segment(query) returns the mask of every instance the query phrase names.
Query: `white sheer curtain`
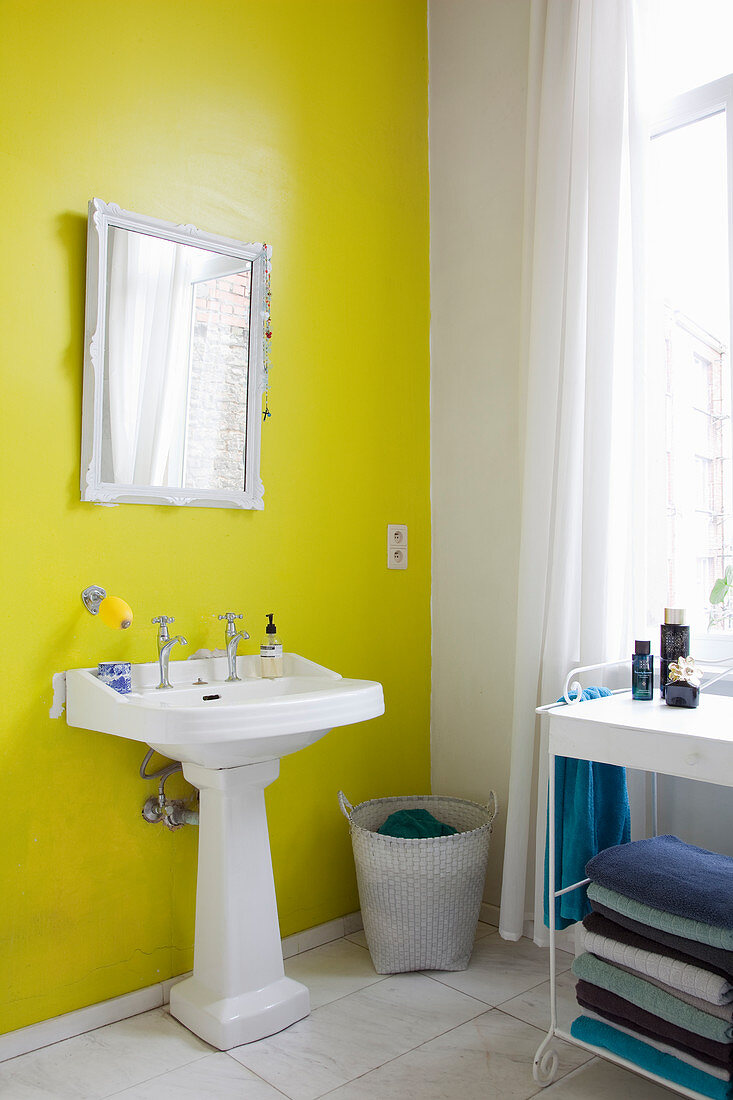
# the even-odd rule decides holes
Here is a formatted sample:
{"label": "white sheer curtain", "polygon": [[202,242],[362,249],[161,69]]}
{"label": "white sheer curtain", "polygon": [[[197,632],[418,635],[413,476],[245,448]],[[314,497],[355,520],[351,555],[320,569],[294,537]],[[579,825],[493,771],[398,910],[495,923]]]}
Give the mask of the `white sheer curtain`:
{"label": "white sheer curtain", "polygon": [[111,232],[110,286],[107,340],[107,380],[109,403],[109,427],[114,481],[121,484],[180,486],[191,329],[192,249],[157,237],[115,228]]}
{"label": "white sheer curtain", "polygon": [[643,513],[648,501],[643,478],[645,395],[643,312],[643,165],[647,137],[638,117],[633,0],[532,0],[525,219],[524,320],[526,387],[526,426],[513,734],[500,927],[503,938],[516,939],[530,931],[533,917],[535,942],[543,942],[542,889],[547,769],[544,753],[538,753],[535,707],[559,697],[565,674],[573,664],[615,659],[628,654],[634,622],[645,624],[643,583],[632,575],[632,560],[645,561]]}

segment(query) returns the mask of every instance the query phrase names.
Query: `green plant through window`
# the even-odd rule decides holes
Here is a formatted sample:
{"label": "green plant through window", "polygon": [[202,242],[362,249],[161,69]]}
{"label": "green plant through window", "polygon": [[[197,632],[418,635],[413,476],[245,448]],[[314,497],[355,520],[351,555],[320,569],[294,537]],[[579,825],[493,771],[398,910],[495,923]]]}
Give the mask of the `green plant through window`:
{"label": "green plant through window", "polygon": [[709,596],[710,606],[709,628],[725,623],[726,618],[731,614],[731,602],[733,591],[733,566],[729,565],[726,569],[723,577],[716,579]]}

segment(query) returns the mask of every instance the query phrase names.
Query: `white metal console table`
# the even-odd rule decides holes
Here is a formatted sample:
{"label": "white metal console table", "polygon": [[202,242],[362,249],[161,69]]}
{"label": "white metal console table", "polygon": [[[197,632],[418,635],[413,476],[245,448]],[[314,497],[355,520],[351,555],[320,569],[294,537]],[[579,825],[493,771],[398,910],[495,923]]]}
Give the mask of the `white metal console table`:
{"label": "white metal console table", "polygon": [[[558,704],[538,709],[548,740],[549,764],[548,804],[550,808],[548,838],[549,874],[549,897],[554,898],[588,883],[585,879],[562,890],[555,890],[555,758],[559,756],[624,766],[640,770],[733,787],[733,699],[702,692],[698,709],[669,708],[659,697],[650,702],[633,701],[629,691],[579,704]],[[549,906],[550,938],[550,990],[551,1012],[550,1029],[534,1057],[534,1078],[542,1086],[552,1084],[558,1067],[558,1053],[552,1039],[558,1038],[629,1070],[681,1095],[704,1100],[702,1094],[682,1087],[604,1049],[578,1040],[557,1026],[557,997],[555,967],[555,904]]]}

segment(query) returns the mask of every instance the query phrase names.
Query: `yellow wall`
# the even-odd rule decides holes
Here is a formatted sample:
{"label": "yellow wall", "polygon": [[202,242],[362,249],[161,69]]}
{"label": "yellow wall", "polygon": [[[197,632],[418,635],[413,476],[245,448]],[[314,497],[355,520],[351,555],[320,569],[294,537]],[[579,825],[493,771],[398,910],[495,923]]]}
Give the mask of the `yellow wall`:
{"label": "yellow wall", "polygon": [[[192,827],[174,834],[142,822],[139,808],[154,786],[137,778],[142,747],[47,719],[52,672],[112,658],[151,660],[155,650],[154,613],[171,613],[193,649],[221,644],[220,611],[244,610],[253,651],[271,609],[287,648],[348,674],[384,682],[386,717],[339,731],[282,763],[281,778],[267,794],[281,930],[285,936],[358,907],[347,827],[335,803],[339,786],[353,799],[427,789],[429,781],[429,326],[426,18],[424,0],[144,0],[113,10],[87,0],[8,0],[3,4],[0,189],[3,228],[2,283],[2,619],[0,1032],[159,981],[191,967],[197,833]],[[144,506],[96,507],[78,500],[86,211],[92,194],[142,213],[273,246],[272,418],[263,429],[264,513]],[[127,598],[137,614],[132,631],[115,635],[83,611],[78,594],[91,581]],[[408,572],[386,570],[386,523],[410,524]]]}

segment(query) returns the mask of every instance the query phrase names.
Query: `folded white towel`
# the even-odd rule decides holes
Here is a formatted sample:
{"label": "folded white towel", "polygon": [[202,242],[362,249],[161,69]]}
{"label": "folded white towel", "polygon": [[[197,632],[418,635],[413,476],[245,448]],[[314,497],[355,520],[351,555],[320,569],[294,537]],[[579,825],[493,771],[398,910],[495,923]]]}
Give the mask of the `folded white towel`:
{"label": "folded white towel", "polygon": [[581,939],[585,950],[597,956],[678,989],[716,1005],[724,1005],[733,1002],[733,984],[727,979],[695,965],[674,959],[662,953],[657,954],[589,931],[581,926]]}

